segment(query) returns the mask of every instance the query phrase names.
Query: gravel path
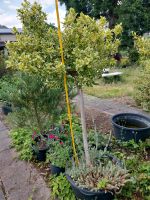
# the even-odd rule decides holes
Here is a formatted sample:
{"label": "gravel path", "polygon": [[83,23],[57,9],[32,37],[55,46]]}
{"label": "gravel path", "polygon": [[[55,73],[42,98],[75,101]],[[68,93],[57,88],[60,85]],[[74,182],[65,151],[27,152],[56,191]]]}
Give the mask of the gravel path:
{"label": "gravel path", "polygon": [[22,161],[19,160],[17,154],[14,149],[10,148],[10,143],[9,132],[8,130],[0,120],[0,200],[50,200],[50,191],[42,177],[32,165],[32,164]]}

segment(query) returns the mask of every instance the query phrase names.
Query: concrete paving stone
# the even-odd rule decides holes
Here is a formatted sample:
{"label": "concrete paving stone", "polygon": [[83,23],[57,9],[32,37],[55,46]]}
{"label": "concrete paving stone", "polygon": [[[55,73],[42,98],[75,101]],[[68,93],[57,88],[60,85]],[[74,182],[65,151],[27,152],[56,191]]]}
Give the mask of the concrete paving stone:
{"label": "concrete paving stone", "polygon": [[1,184],[0,185],[0,200],[6,200],[2,189]]}
{"label": "concrete paving stone", "polygon": [[[24,161],[20,161],[18,158],[18,155],[14,149],[10,148],[10,143],[11,141],[9,137],[8,132],[2,122],[0,122],[0,130],[4,130],[5,131],[0,131],[0,177],[3,183],[3,185],[5,189],[7,200],[27,200],[30,198],[33,200],[50,200],[50,190],[47,186],[43,178],[34,167],[33,165],[29,163]],[[5,200],[1,186],[0,187],[0,200]]]}
{"label": "concrete paving stone", "polygon": [[[129,113],[128,112],[140,114],[150,117],[150,114],[149,114],[138,108],[132,107],[131,106],[119,103],[114,100],[110,99],[100,99],[100,98],[88,95],[84,95],[84,99],[85,107],[87,108],[96,109],[97,111],[105,113],[110,115],[111,116],[120,113],[125,112]],[[76,96],[73,101],[74,102],[78,105],[79,105],[79,96]]]}

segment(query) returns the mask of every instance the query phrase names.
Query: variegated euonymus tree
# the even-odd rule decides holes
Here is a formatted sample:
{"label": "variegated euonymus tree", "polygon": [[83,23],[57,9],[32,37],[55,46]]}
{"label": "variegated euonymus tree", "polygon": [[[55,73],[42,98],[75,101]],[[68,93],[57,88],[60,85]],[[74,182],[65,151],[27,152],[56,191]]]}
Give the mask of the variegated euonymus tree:
{"label": "variegated euonymus tree", "polygon": [[49,26],[46,22],[47,18],[46,14],[42,10],[42,6],[37,3],[31,4],[29,1],[25,0],[22,4],[22,8],[17,10],[18,14],[18,18],[19,18],[22,24],[22,34],[17,33],[17,29],[14,29],[16,36],[17,41],[14,43],[7,43],[7,47],[9,51],[9,59],[7,63],[10,68],[27,72],[34,74],[39,74],[46,78],[51,78],[60,72],[59,65],[60,58],[59,51],[59,44],[57,34],[57,30]]}
{"label": "variegated euonymus tree", "polygon": [[10,43],[7,45],[10,55],[9,57],[8,66],[14,69],[40,74],[42,76],[49,77],[51,78],[62,74],[65,72],[74,79],[80,95],[81,111],[81,118],[85,156],[87,165],[90,165],[90,161],[88,149],[87,132],[86,127],[83,94],[82,90],[83,86],[92,86],[94,83],[96,78],[100,76],[103,68],[113,66],[115,63],[113,56],[118,50],[120,42],[117,38],[122,29],[120,25],[115,26],[115,28],[111,30],[107,28],[107,20],[103,17],[97,21],[81,13],[79,17],[72,8],[70,11],[64,21],[63,38],[64,52],[65,62],[65,66],[61,66],[59,51],[58,38],[55,30],[49,29],[45,21],[46,19],[46,14],[42,12],[41,6],[36,3],[32,5],[26,0],[25,0],[18,12],[19,17],[23,25],[23,32],[21,35],[17,34],[17,43]]}
{"label": "variegated euonymus tree", "polygon": [[83,94],[82,90],[83,86],[92,86],[97,78],[100,77],[103,68],[109,67],[114,65],[115,63],[113,56],[118,50],[118,47],[120,43],[119,39],[117,39],[118,35],[121,33],[122,29],[120,25],[115,26],[114,29],[107,28],[108,24],[105,18],[103,17],[96,21],[88,16],[81,13],[79,17],[72,8],[68,14],[64,21],[63,40],[64,47],[65,63],[67,74],[71,75],[75,82],[77,86],[79,92],[80,102],[81,120],[82,126],[83,139],[85,154],[87,165],[90,165],[90,160],[88,151],[87,132],[86,127],[84,105]]}

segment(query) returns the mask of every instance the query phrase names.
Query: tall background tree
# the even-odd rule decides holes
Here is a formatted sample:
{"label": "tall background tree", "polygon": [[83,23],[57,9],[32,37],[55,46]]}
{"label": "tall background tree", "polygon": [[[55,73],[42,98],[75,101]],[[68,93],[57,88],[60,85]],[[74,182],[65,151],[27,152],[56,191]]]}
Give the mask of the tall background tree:
{"label": "tall background tree", "polygon": [[145,33],[150,31],[150,1],[148,0],[79,0],[59,0],[61,4],[65,3],[67,10],[72,7],[79,13],[81,12],[97,19],[101,16],[105,16],[109,23],[109,28],[113,28],[115,24],[122,22],[123,30],[122,41],[122,45],[132,47],[133,45],[132,35],[131,33],[132,31],[136,32],[141,35]]}

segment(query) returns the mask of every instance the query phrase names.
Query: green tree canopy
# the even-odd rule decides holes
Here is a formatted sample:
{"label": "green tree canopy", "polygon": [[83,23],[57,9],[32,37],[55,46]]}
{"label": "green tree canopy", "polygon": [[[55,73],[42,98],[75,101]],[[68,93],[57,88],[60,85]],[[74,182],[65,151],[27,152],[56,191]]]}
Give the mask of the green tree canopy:
{"label": "green tree canopy", "polygon": [[112,28],[116,24],[122,22],[123,30],[122,45],[133,45],[133,39],[132,41],[131,31],[134,31],[141,35],[146,32],[150,32],[150,1],[148,0],[80,0],[82,1],[74,0],[59,0],[61,4],[62,3],[66,3],[65,4],[68,11],[72,6],[79,14],[81,12],[97,19],[101,16],[105,16],[109,23],[109,27]]}
{"label": "green tree canopy", "polygon": [[57,71],[57,65],[59,70],[58,62],[60,61],[59,48],[57,32],[54,28],[48,27],[46,20],[47,19],[46,14],[42,11],[42,7],[36,3],[32,4],[31,5],[29,1],[25,0],[22,4],[22,8],[18,9],[18,16],[23,26],[23,30],[20,35],[15,28],[14,31],[16,33],[17,41],[14,43],[8,43],[7,46],[10,55],[8,62],[8,67],[26,72],[29,72],[35,74],[43,75],[50,78],[56,74],[52,73]]}
{"label": "green tree canopy", "polygon": [[64,24],[63,38],[66,69],[69,74],[75,79],[76,82],[79,86],[88,85],[86,86],[93,85],[95,79],[101,75],[102,69],[106,67],[115,65],[115,61],[113,55],[118,51],[118,47],[120,44],[118,37],[122,30],[121,26],[119,24],[112,29],[107,28],[107,22],[105,18],[101,16],[101,19],[96,21],[88,16],[81,13],[79,17],[77,17],[77,14],[72,8],[65,19]]}

